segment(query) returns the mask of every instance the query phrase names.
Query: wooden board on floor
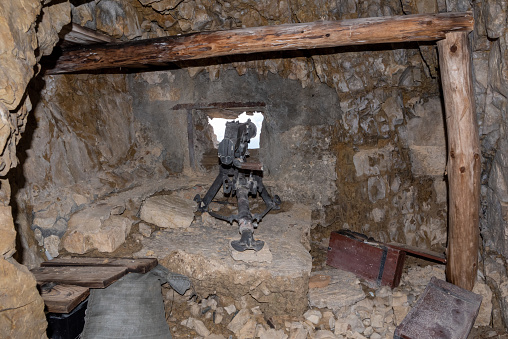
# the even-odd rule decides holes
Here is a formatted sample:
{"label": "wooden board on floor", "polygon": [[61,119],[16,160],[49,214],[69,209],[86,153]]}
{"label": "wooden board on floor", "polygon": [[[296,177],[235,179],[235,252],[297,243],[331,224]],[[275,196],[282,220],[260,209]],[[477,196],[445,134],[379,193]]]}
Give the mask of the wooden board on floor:
{"label": "wooden board on floor", "polygon": [[127,274],[127,269],[124,267],[119,267],[111,266],[107,267],[87,266],[64,266],[62,267],[43,267],[32,269],[31,271],[34,275],[38,284],[49,282],[53,282],[59,284],[65,284],[74,285],[92,288],[105,288],[115,281]]}
{"label": "wooden board on floor", "polygon": [[411,254],[429,259],[443,263],[446,263],[446,258],[445,254],[429,250],[423,249],[408,245],[394,242],[389,242],[391,243],[386,243],[387,246],[401,250]]}
{"label": "wooden board on floor", "polygon": [[55,313],[68,313],[73,310],[76,306],[88,297],[89,293],[89,288],[80,286],[68,285],[57,285],[49,290],[43,289],[41,295],[45,303],[48,312]]}
{"label": "wooden board on floor", "polygon": [[41,267],[49,267],[72,266],[85,266],[108,267],[114,266],[119,267],[126,267],[127,272],[142,273],[146,273],[156,266],[158,262],[156,258],[141,258],[137,259],[125,258],[110,258],[76,257],[67,259],[57,258],[41,263]]}

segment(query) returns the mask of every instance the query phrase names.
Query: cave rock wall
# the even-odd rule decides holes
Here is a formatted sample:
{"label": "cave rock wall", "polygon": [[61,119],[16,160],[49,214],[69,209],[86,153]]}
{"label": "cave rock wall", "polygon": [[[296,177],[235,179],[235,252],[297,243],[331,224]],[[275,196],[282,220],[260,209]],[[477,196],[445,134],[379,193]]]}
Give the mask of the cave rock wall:
{"label": "cave rock wall", "polygon": [[42,55],[49,54],[58,38],[57,33],[62,27],[70,22],[70,3],[65,0],[53,5],[50,1],[42,2],[38,0],[21,0],[0,2],[0,152],[0,174],[1,178],[0,209],[0,263],[2,292],[0,296],[0,337],[11,338],[46,338],[45,330],[47,325],[44,312],[44,303],[36,287],[35,279],[25,266],[19,264],[13,256],[21,250],[15,244],[16,232],[14,227],[10,197],[12,192],[6,176],[18,163],[16,147],[26,127],[28,115],[32,107],[33,98],[27,95],[26,89],[29,82],[39,69],[37,63]]}
{"label": "cave rock wall", "polygon": [[[329,49],[313,54],[298,52],[257,57],[231,57],[226,60],[182,63],[174,69],[125,75],[74,75],[46,77],[36,106],[34,131],[23,168],[26,183],[18,199],[24,213],[30,212],[23,228],[35,232],[37,243],[32,242],[32,253],[39,250],[57,253],[58,241],[44,242],[47,237],[62,237],[72,214],[114,191],[124,189],[133,181],[132,174],[141,169],[157,176],[178,175],[211,171],[200,163],[212,143],[204,111],[191,110],[193,122],[202,130],[195,130],[193,168],[188,149],[188,110],[174,108],[181,104],[205,105],[220,102],[262,102],[264,118],[259,156],[265,167],[265,178],[273,192],[279,194],[285,201],[306,203],[313,207],[314,225],[327,226],[328,230],[340,228],[352,228],[384,241],[394,240],[428,248],[442,249],[446,243],[446,188],[443,180],[445,157],[443,116],[435,67],[435,49],[420,49],[416,44]],[[394,1],[350,2],[340,5],[328,1],[246,5],[242,2],[229,4],[194,1],[174,3],[174,8],[162,2],[112,1],[95,1],[72,7],[73,21],[124,40],[208,30],[319,20],[403,14],[411,6]],[[63,197],[59,202],[49,202],[54,195]]]}

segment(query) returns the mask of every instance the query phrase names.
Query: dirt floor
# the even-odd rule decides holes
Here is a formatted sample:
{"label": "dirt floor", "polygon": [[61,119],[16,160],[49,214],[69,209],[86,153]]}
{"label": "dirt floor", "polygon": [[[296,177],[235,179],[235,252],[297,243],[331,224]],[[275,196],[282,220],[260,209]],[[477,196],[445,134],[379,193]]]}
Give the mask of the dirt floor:
{"label": "dirt floor", "polygon": [[[333,230],[320,228],[317,232],[311,232],[311,253],[313,260],[313,271],[322,270],[329,266],[326,265],[327,254],[329,234]],[[467,339],[482,339],[491,338],[508,339],[508,332],[506,329],[481,326],[477,328],[473,327]],[[430,265],[441,265],[438,263],[412,256],[406,256],[404,267],[404,273],[407,273],[408,269],[415,266],[424,267]],[[366,293],[371,292],[367,285],[363,285]]]}
{"label": "dirt floor", "polygon": [[[199,297],[195,296],[191,297],[192,293],[190,291],[184,296],[180,296],[169,288],[164,288],[163,292],[168,323],[172,334],[174,338],[195,338],[199,336],[196,332],[181,324],[188,318],[196,315],[191,314],[191,309],[190,304],[200,302]],[[198,316],[204,323],[208,329],[213,329],[213,334],[221,334],[226,338],[235,338],[227,328],[227,326],[236,313],[230,314],[225,314],[224,318],[220,324],[215,324],[214,320],[216,316],[215,312],[211,309],[204,308]],[[262,325],[266,329],[282,329],[287,328],[288,323],[303,321],[303,317],[299,317],[279,316],[266,319],[261,313],[255,319],[257,323]],[[497,338],[508,339],[508,333],[503,330],[490,327],[480,327],[478,328],[473,328],[467,339],[476,339]],[[313,241],[311,253],[313,253],[313,270],[322,270],[330,267],[326,265],[326,253],[327,245],[320,241]],[[424,267],[430,265],[441,265],[422,259],[408,256],[406,260],[404,269],[406,274],[409,268],[417,266]],[[329,329],[329,324],[323,321],[315,326],[316,330],[323,329]],[[375,290],[368,287],[368,284],[362,284],[367,295]],[[323,313],[330,310],[324,309],[319,310]],[[220,297],[215,299],[220,303]],[[228,305],[218,305],[224,307]]]}
{"label": "dirt floor", "polygon": [[[220,316],[224,319],[218,324],[213,322],[219,315],[211,308],[201,308],[196,315],[196,307],[202,300],[190,290],[182,297],[169,287],[163,286],[162,292],[164,300],[167,321],[173,338],[194,338],[199,337],[198,333],[183,324],[186,319],[193,317],[203,321],[204,325],[215,334],[222,334],[226,339],[235,338],[227,326],[237,313],[228,314],[224,313]],[[311,233],[311,253],[313,260],[313,271],[323,270],[331,267],[326,265],[329,232],[319,231]],[[141,240],[137,223],[132,229],[126,242],[113,253],[103,253],[96,251],[87,252],[84,256],[91,257],[130,257],[141,248]],[[261,313],[255,316],[256,323],[267,329],[287,329],[289,323],[304,321],[303,317],[290,317],[284,315],[268,318]],[[486,327],[473,328],[468,339],[500,338],[508,339],[508,331],[499,328]],[[403,273],[407,273],[409,268],[418,266],[423,267],[430,265],[441,265],[423,259],[407,256]],[[233,203],[224,201],[220,212],[227,214]],[[324,320],[315,326],[316,330],[323,329],[330,329],[328,324]],[[365,283],[363,287],[366,295],[374,291]],[[219,307],[225,307],[229,305],[221,305],[220,296],[210,298],[215,298]],[[283,204],[281,210],[286,210],[291,207]],[[61,257],[71,256],[62,250]],[[151,225],[152,231],[158,230],[157,226]],[[257,209],[262,210],[262,200]],[[320,309],[322,313],[330,310]]]}

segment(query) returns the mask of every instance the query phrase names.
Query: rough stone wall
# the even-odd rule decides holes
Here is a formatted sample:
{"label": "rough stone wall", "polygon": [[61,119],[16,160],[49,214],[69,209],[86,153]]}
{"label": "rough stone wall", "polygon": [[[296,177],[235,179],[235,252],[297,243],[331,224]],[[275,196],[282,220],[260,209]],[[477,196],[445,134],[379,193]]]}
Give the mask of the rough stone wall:
{"label": "rough stone wall", "polygon": [[337,196],[334,204],[328,208],[326,222],[341,227],[351,228],[371,235],[382,241],[397,241],[426,248],[444,246],[446,241],[446,193],[443,180],[445,161],[445,145],[442,107],[439,99],[436,80],[426,74],[426,67],[417,49],[370,52],[369,57],[359,58],[357,53],[346,56],[346,61],[341,62],[346,68],[342,74],[352,73],[351,77],[345,83],[361,79],[359,87],[338,92],[344,113],[333,139],[337,157]]}
{"label": "rough stone wall", "polygon": [[0,250],[0,336],[8,338],[45,338],[46,322],[44,312],[44,304],[36,288],[34,279],[25,266],[19,265],[13,257],[16,250],[15,242],[16,232],[14,227],[10,203],[11,188],[5,177],[12,167],[17,166],[16,147],[26,126],[28,114],[32,107],[31,99],[26,92],[26,87],[38,69],[37,62],[41,55],[49,54],[58,38],[56,36],[61,27],[70,21],[70,5],[67,1],[52,5],[50,1],[31,0],[5,1],[0,4],[0,163],[1,189]]}
{"label": "rough stone wall", "polygon": [[482,175],[480,227],[483,244],[482,254],[481,258],[484,264],[484,272],[501,306],[501,315],[494,313],[493,320],[495,324],[508,326],[508,279],[506,273],[508,253],[508,217],[506,212],[508,204],[508,188],[507,184],[508,170],[506,159],[508,148],[507,137],[508,99],[508,26],[507,17],[508,9],[505,1],[496,0],[475,2],[474,8],[476,23],[472,39],[475,83],[476,105],[479,124],[483,160]]}
{"label": "rough stone wall", "polygon": [[[43,82],[30,88],[30,93],[39,93],[39,99],[22,146],[24,152],[22,165],[18,170],[17,177],[22,184],[16,197],[19,214],[17,218],[26,250],[23,254],[23,263],[35,267],[42,259],[59,256],[60,240],[67,230],[69,220],[72,214],[87,207],[108,195],[134,187],[143,178],[149,177],[158,178],[164,177],[168,174],[161,164],[162,148],[150,139],[147,132],[135,121],[132,102],[125,75],[111,75],[66,75],[45,77]],[[38,255],[41,250],[45,255]]]}
{"label": "rough stone wall", "polygon": [[[36,110],[36,126],[24,165],[25,187],[19,195],[18,206],[32,216],[21,220],[28,239],[31,229],[35,234],[39,247],[32,241],[23,261],[37,264],[36,250],[58,253],[58,241],[44,241],[61,237],[71,214],[115,189],[123,189],[121,182],[138,167],[136,161],[151,163],[159,174],[187,173],[190,169],[187,134],[187,110],[172,110],[175,104],[259,101],[266,103],[260,153],[271,188],[286,201],[305,202],[314,208],[314,224],[328,226],[327,231],[345,227],[367,233],[382,241],[398,241],[427,248],[442,249],[446,242],[446,188],[443,179],[445,160],[444,128],[436,74],[436,54],[432,47],[406,44],[402,45],[327,49],[318,53],[294,52],[255,57],[241,56],[218,60],[180,63],[182,69],[132,74],[126,77],[118,75],[73,75],[46,78]],[[321,20],[404,14],[413,7],[394,1],[347,2],[342,4],[326,1],[268,2],[211,2],[125,1],[103,0],[72,7],[73,21],[124,40],[187,33],[195,31]],[[197,138],[195,146],[196,160],[202,158],[210,140]],[[143,139],[150,155],[148,162],[139,151]],[[116,170],[114,165],[128,161],[128,169]],[[195,121],[206,119],[201,112],[193,112]],[[49,202],[54,195],[65,197],[57,202]]]}
{"label": "rough stone wall", "polygon": [[[304,89],[298,81],[284,79],[272,74],[260,78],[251,71],[240,76],[235,70],[225,70],[221,72],[220,81],[211,81],[208,74],[203,72],[193,78],[189,77],[187,70],[142,73],[131,76],[130,87],[134,97],[134,110],[136,118],[143,124],[147,125],[162,143],[165,153],[165,166],[171,172],[181,172],[190,167],[187,137],[187,110],[172,110],[177,104],[189,104],[206,106],[212,103],[245,102],[264,102],[264,125],[262,129],[260,156],[266,169],[265,173],[273,184],[273,191],[288,201],[298,201],[308,203],[316,208],[330,203],[334,193],[335,157],[330,153],[331,127],[340,116],[340,109],[335,91],[324,84],[314,82]],[[196,129],[195,134],[202,133]],[[319,172],[323,177],[314,174]]]}
{"label": "rough stone wall", "polygon": [[[275,93],[270,109],[266,108],[260,154],[270,178],[286,198],[313,204],[315,211],[315,223],[336,228],[346,227],[365,232],[382,240],[393,240],[429,248],[443,249],[446,242],[446,188],[443,180],[445,161],[444,127],[436,71],[436,53],[434,49],[411,44],[389,46],[328,49],[314,55],[303,52],[273,55],[268,58],[231,57],[218,64],[193,62],[183,63],[193,81],[189,88],[200,95],[195,97],[210,102],[231,96],[238,101],[265,97],[262,93],[245,96],[240,90],[229,90],[252,83],[250,74],[257,73],[261,84]],[[142,13],[143,38],[201,31],[275,24],[402,14],[412,8],[409,3],[403,7],[398,1],[347,2],[340,4],[324,1],[257,2],[221,2],[187,1],[182,3],[167,1],[140,1],[143,6],[133,3]],[[335,98],[328,94],[320,98],[291,94],[295,90],[289,80],[297,80],[308,94],[321,83],[336,91]],[[164,101],[192,102],[172,84],[166,92],[152,84],[151,94],[156,90],[165,94]],[[288,84],[275,87],[270,85],[272,74]],[[228,88],[223,91],[203,90],[203,86],[210,88]],[[241,77],[234,79],[230,72],[233,68]],[[215,82],[237,84],[228,87]],[[428,5],[418,9],[427,10]],[[328,194],[337,188],[335,194]]]}
{"label": "rough stone wall", "polygon": [[475,87],[484,165],[482,176],[482,197],[486,204],[482,226],[482,234],[486,251],[492,250],[508,258],[508,235],[506,213],[506,204],[508,200],[508,191],[505,178],[508,173],[505,155],[507,148],[506,124],[508,85],[508,47],[506,39],[508,32],[507,24],[506,3],[499,1],[477,3],[476,11],[479,22],[475,29],[473,42],[475,73],[476,78]]}

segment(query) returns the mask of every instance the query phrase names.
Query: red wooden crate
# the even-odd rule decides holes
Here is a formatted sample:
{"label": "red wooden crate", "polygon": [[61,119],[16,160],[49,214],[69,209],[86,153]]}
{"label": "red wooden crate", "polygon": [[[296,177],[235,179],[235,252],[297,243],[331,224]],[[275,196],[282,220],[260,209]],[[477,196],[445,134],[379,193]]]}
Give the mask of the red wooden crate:
{"label": "red wooden crate", "polygon": [[351,272],[367,280],[375,282],[378,286],[383,285],[393,288],[399,285],[404,263],[405,256],[405,252],[364,238],[359,234],[345,230],[332,232],[330,238],[327,260],[327,265],[340,269]]}

